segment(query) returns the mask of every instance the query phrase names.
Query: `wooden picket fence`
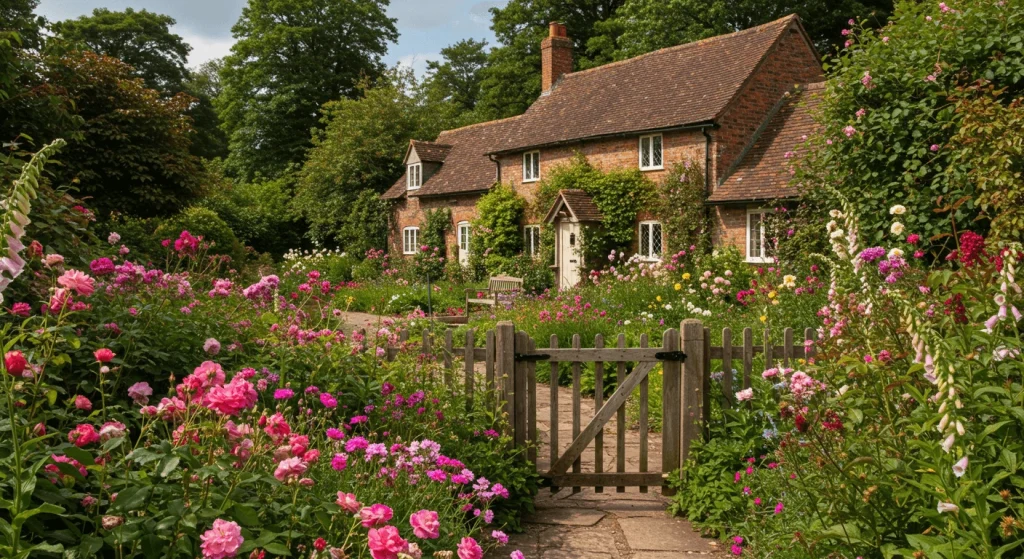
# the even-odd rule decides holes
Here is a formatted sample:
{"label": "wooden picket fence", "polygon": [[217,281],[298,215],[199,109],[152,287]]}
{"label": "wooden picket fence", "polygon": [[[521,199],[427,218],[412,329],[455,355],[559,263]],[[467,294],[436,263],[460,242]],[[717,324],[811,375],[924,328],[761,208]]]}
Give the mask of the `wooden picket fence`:
{"label": "wooden picket fence", "polygon": [[[744,389],[750,387],[755,356],[762,355],[765,369],[776,366],[793,367],[797,360],[814,356],[815,331],[806,328],[803,342],[794,342],[794,329],[784,328],[782,345],[773,345],[769,328],[762,329],[759,344],[755,345],[753,328],[742,329],[740,344],[734,344],[732,330],[724,328],[721,345],[711,346],[711,331],[698,320],[683,320],[680,329],[666,329],[659,347],[650,347],[646,334],[640,338],[639,347],[627,347],[624,334],[619,334],[613,347],[608,347],[602,335],[596,336],[592,347],[582,348],[579,334],[572,336],[570,347],[561,347],[557,336],[552,336],[547,347],[538,348],[534,340],[509,322],[500,322],[495,329],[484,333],[483,347],[476,347],[477,330],[467,330],[461,347],[454,346],[452,330],[446,330],[438,341],[429,331],[422,334],[422,355],[436,357],[442,362],[446,384],[454,386],[458,372],[471,406],[478,379],[477,364],[483,362],[485,391],[498,394],[497,403],[507,415],[514,446],[526,448],[525,456],[536,465],[538,449],[537,363],[547,361],[550,367],[550,467],[540,472],[555,489],[561,487],[595,487],[598,492],[609,486],[623,492],[626,487],[661,487],[666,495],[671,491],[663,484],[667,473],[682,467],[696,438],[706,436],[711,417],[712,361],[721,362],[723,399],[719,404],[725,407],[736,405],[732,374],[735,365]],[[662,368],[662,462],[659,469],[650,464],[648,391],[649,375],[660,364]],[[572,373],[572,441],[564,450],[559,443],[559,363],[569,363]],[[639,396],[639,466],[637,472],[626,472],[626,402],[636,390]],[[594,416],[582,418],[581,370],[584,363],[594,363],[595,375]],[[606,471],[604,461],[605,430],[613,427],[616,452],[614,471]],[[616,372],[616,391],[605,400],[603,386],[606,367]],[[593,472],[582,472],[581,457],[592,446],[594,454]],[[401,347],[388,347],[387,360],[395,359]],[[408,347],[408,331],[399,337],[402,347]]]}

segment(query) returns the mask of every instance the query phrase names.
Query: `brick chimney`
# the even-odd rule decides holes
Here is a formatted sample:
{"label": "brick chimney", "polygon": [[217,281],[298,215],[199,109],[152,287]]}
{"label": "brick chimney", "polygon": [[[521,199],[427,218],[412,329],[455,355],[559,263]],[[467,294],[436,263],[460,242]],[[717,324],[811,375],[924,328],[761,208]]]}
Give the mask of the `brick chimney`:
{"label": "brick chimney", "polygon": [[548,93],[562,75],[572,72],[573,61],[572,56],[572,41],[567,36],[566,25],[553,21],[549,25],[549,36],[541,42],[542,68],[542,93]]}

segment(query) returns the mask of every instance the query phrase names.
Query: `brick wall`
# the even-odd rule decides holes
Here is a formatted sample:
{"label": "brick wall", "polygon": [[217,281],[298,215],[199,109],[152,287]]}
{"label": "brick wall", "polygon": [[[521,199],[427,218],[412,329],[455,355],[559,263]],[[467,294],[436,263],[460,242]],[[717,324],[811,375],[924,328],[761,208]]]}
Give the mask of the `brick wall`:
{"label": "brick wall", "polygon": [[746,206],[719,206],[712,209],[711,219],[712,223],[712,242],[715,247],[735,246],[742,256],[746,258]]}
{"label": "brick wall", "polygon": [[413,226],[419,227],[422,235],[425,224],[424,211],[442,208],[451,209],[452,217],[451,227],[446,237],[447,252],[450,258],[457,258],[457,237],[456,224],[463,221],[472,221],[476,216],[476,203],[478,195],[468,195],[452,195],[441,197],[408,197],[398,200],[393,211],[392,227],[390,237],[391,255],[396,256],[402,256],[402,232],[404,228]]}

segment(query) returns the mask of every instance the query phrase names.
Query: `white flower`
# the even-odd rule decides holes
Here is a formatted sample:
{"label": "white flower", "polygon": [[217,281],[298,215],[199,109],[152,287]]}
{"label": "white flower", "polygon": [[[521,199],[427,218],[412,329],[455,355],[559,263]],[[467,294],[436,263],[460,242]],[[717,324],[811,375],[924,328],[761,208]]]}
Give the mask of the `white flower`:
{"label": "white flower", "polygon": [[844,236],[844,232],[841,230],[836,230],[831,232],[830,237],[830,238],[835,239],[836,239],[840,238]]}
{"label": "white flower", "polygon": [[906,212],[906,208],[902,205],[893,205],[889,211],[891,215],[902,215]]}
{"label": "white flower", "polygon": [[742,390],[735,393],[735,397],[738,402],[741,402],[751,400],[753,397],[753,388],[748,388],[743,390]]}
{"label": "white flower", "polygon": [[942,446],[943,450],[947,453],[949,453],[955,441],[955,434],[951,434],[943,441]]}
{"label": "white flower", "polygon": [[841,218],[843,215],[841,211],[836,209],[834,209],[829,212],[830,217],[834,218],[835,219]]}
{"label": "white flower", "polygon": [[891,224],[890,230],[893,235],[899,235],[903,233],[905,229],[905,225],[900,222],[895,222]]}
{"label": "white flower", "polygon": [[826,229],[831,232],[837,229],[838,229],[838,223],[834,220],[827,222]]}
{"label": "white flower", "polygon": [[952,503],[948,502],[940,502],[937,507],[938,513],[956,512],[960,509],[958,506]]}
{"label": "white flower", "polygon": [[953,473],[959,478],[963,476],[966,472],[968,465],[968,458],[969,457],[965,456],[952,466]]}
{"label": "white flower", "polygon": [[625,325],[630,325],[631,323],[631,321],[630,320],[626,320],[622,323]]}
{"label": "white flower", "polygon": [[887,255],[889,259],[890,259],[903,257],[904,253],[902,249],[896,248],[892,248]]}
{"label": "white flower", "polygon": [[796,283],[796,277],[793,275],[785,275],[783,279],[783,286],[788,287],[786,288],[791,288],[795,287]]}
{"label": "white flower", "polygon": [[849,389],[849,385],[843,385],[843,386],[839,388],[838,393],[839,396],[843,396]]}
{"label": "white flower", "polygon": [[108,237],[108,242],[110,245],[114,245],[118,243],[120,241],[121,237],[118,233],[114,232],[111,232]]}

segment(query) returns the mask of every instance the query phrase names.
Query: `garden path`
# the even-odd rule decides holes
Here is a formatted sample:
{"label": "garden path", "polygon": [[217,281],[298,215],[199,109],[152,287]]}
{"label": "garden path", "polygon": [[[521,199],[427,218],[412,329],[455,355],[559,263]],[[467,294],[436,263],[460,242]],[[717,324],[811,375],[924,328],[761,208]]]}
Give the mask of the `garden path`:
{"label": "garden path", "polygon": [[[511,550],[520,549],[528,559],[672,559],[682,557],[726,557],[722,546],[713,540],[701,537],[686,520],[670,516],[667,512],[668,499],[662,496],[659,488],[651,488],[648,493],[640,493],[639,488],[626,488],[625,493],[618,493],[613,486],[598,494],[592,487],[573,494],[571,488],[564,488],[555,493],[543,488],[535,500],[536,512],[525,519],[523,533],[511,536],[509,545],[490,553],[486,559],[503,559],[508,557]],[[550,391],[538,389],[538,433],[540,440],[537,465],[543,470],[549,467]],[[571,391],[561,387],[559,398],[559,439],[563,450],[571,441]],[[629,430],[626,436],[626,457],[627,471],[638,471],[640,439],[639,430]],[[605,433],[604,470],[613,470],[616,462],[614,434]],[[649,438],[650,464],[654,470],[661,462],[661,435],[653,434]],[[594,415],[594,399],[583,398],[580,412],[585,421]],[[582,471],[593,471],[594,453],[592,445],[581,459]]]}

